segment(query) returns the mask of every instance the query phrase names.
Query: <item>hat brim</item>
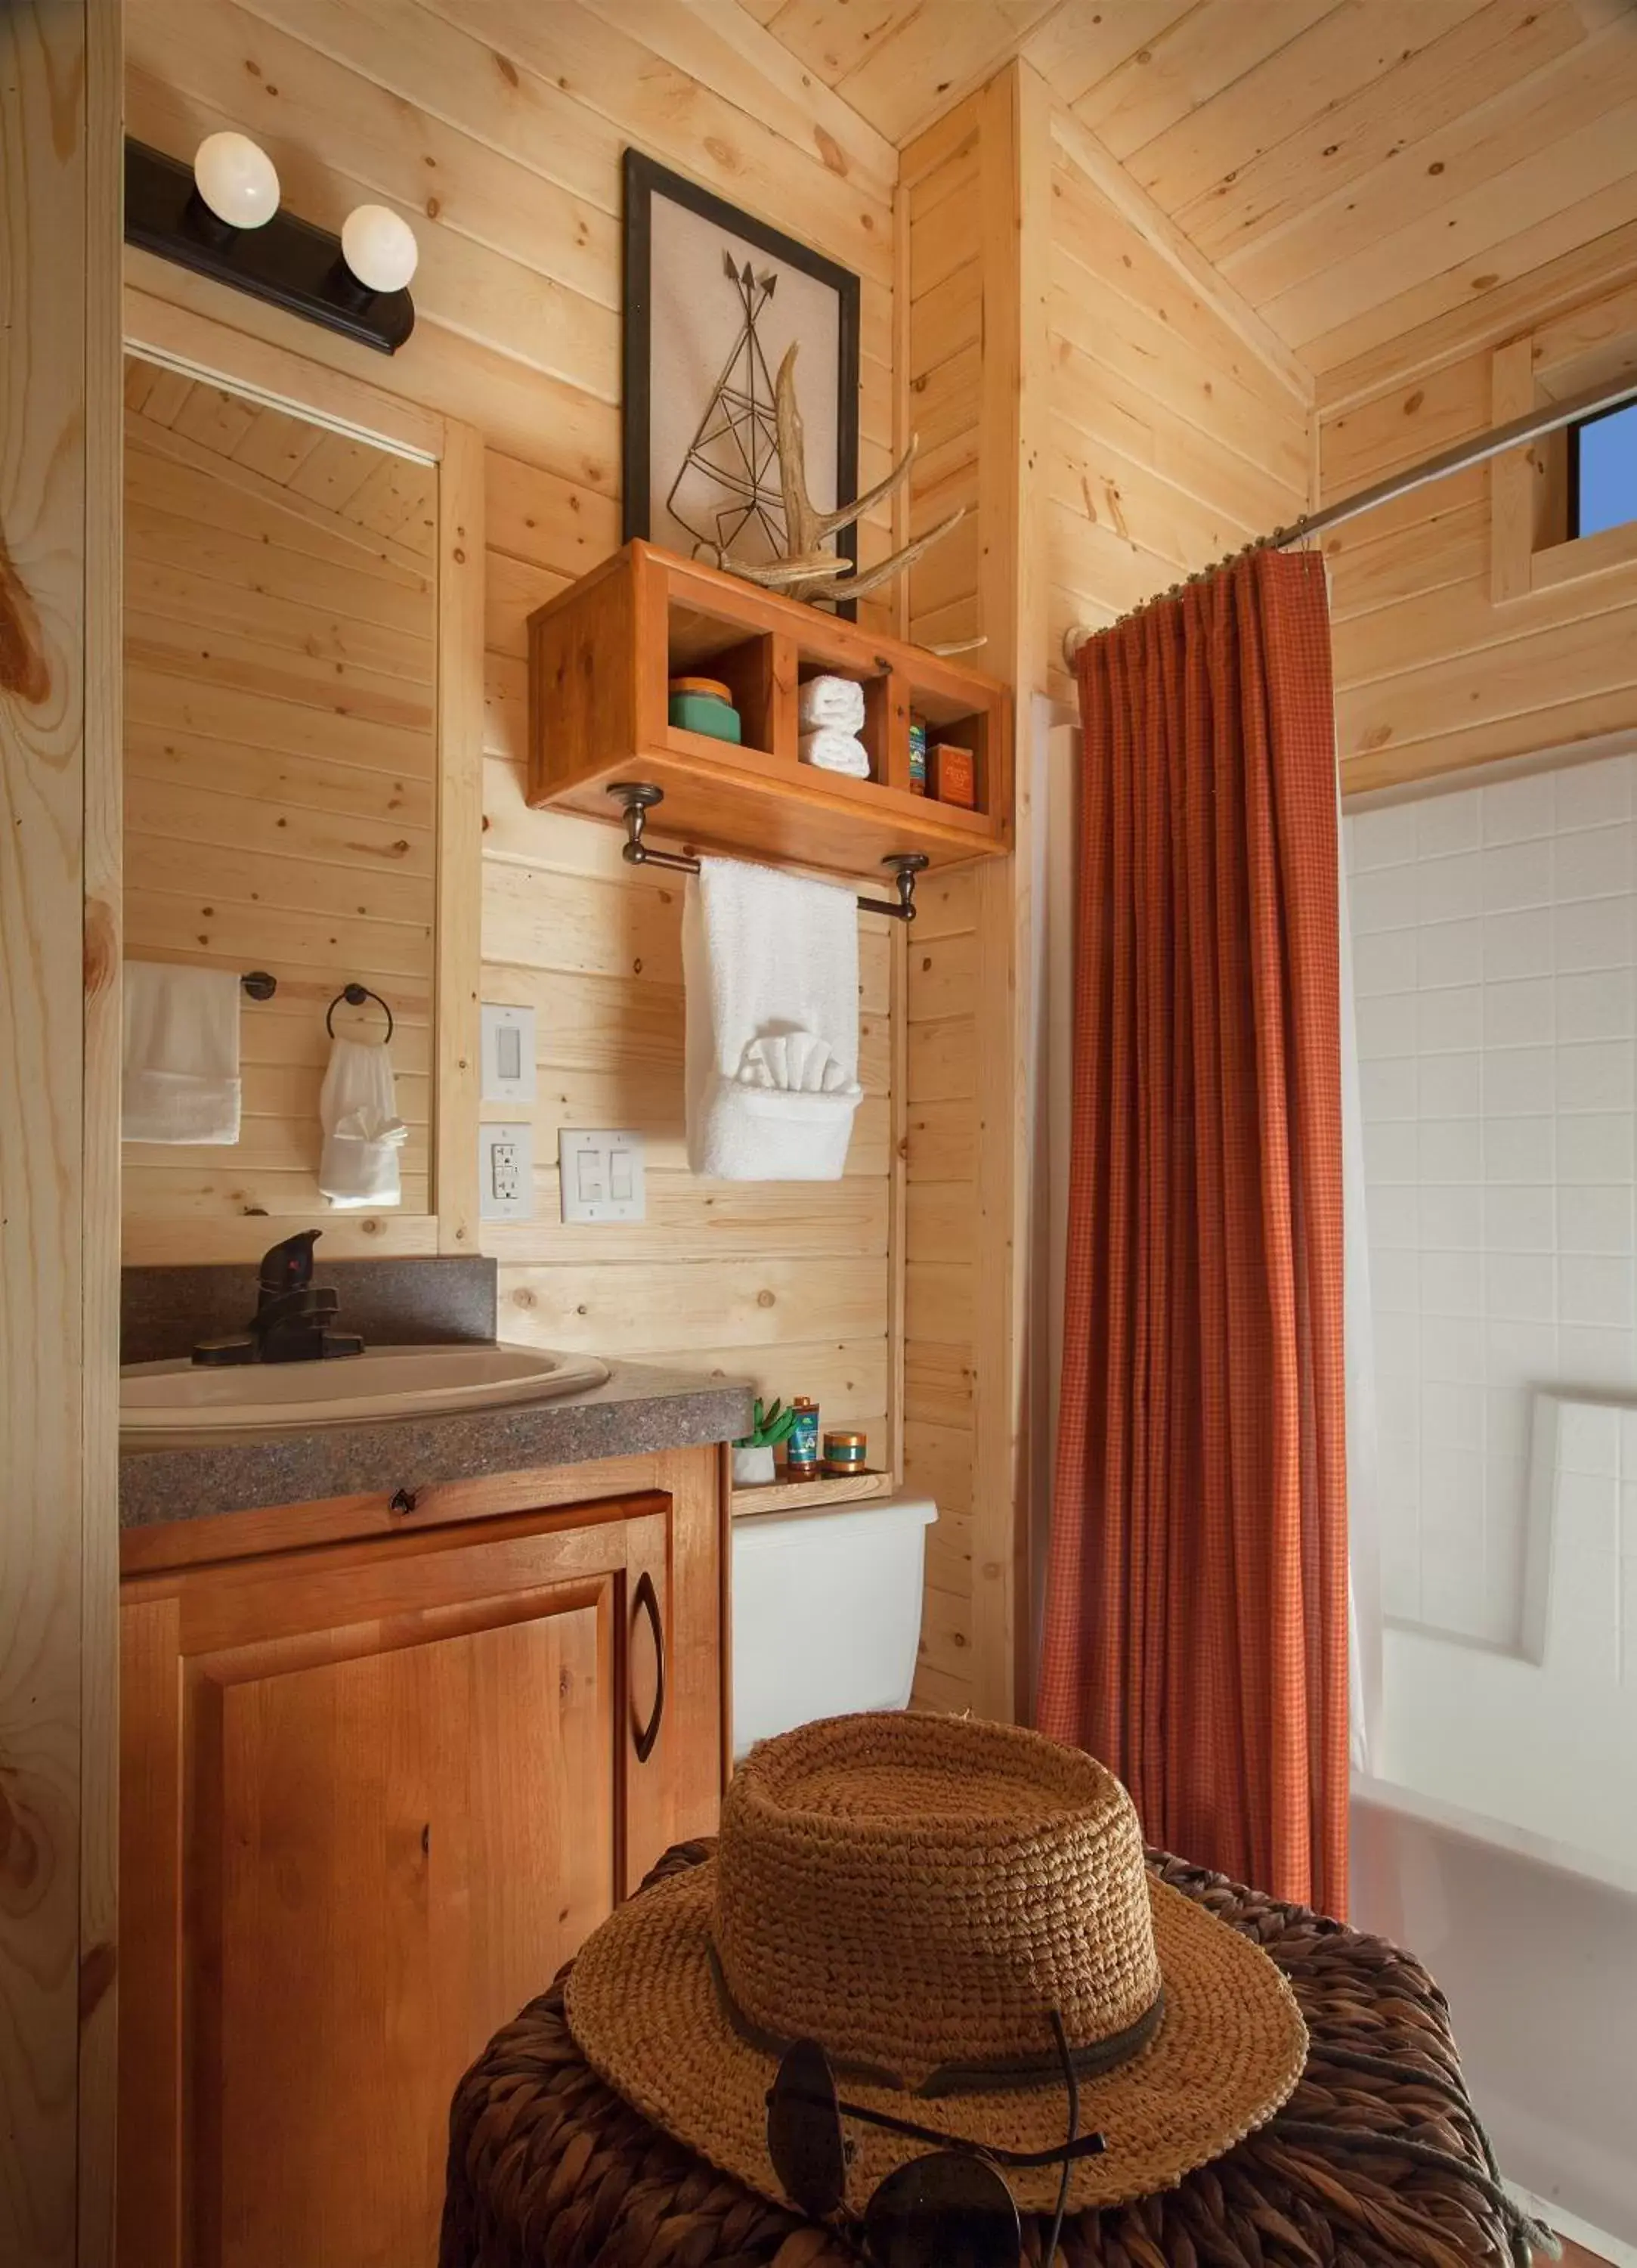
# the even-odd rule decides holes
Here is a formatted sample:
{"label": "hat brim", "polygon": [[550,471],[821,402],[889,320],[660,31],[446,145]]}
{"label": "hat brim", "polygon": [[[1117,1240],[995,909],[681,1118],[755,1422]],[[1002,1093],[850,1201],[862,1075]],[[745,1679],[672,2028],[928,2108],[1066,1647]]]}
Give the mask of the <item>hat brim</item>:
{"label": "hat brim", "polygon": [[[1105,2153],[1071,2168],[1069,2209],[1095,2209],[1164,2190],[1230,2148],[1271,2117],[1292,2093],[1306,2060],[1307,2030],[1288,1982],[1263,1951],[1186,1896],[1149,1878],[1155,1940],[1164,1985],[1164,2014],[1156,2036],[1127,2066],[1080,2083],[1080,2132],[1102,2132]],[[716,1981],[711,1955],[716,1864],[713,1859],[628,1901],[584,1944],[567,1979],[566,2012],[571,2033],[589,2064],[635,2108],[716,2167],[775,2203],[789,2204],[767,2153],[767,2097],[777,2059],[750,2044],[735,2027]],[[1039,2087],[921,2097],[842,2077],[841,2096],[955,2136],[1013,2150],[1046,2150],[1067,2138],[1067,2100],[1061,2079]],[[853,2121],[848,2204],[859,2212],[882,2178],[929,2146]],[[1061,2169],[1002,2169],[1021,2209],[1049,2213],[1056,2203]]]}

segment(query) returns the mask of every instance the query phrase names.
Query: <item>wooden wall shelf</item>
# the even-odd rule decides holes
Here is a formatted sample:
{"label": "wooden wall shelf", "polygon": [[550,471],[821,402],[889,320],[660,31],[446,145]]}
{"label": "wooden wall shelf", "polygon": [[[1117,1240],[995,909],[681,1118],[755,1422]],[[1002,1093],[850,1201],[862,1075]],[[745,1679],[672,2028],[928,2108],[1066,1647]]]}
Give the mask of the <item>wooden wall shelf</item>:
{"label": "wooden wall shelf", "polygon": [[[635,540],[530,617],[529,804],[620,821],[606,787],[620,778],[650,779],[665,793],[654,830],[689,846],[878,880],[883,858],[920,850],[935,869],[1009,850],[1012,828],[1012,693],[997,680]],[[798,759],[798,685],[820,671],[849,676],[864,685],[871,777],[856,780],[819,770]],[[979,809],[967,811],[909,792],[909,724],[912,711],[927,718],[929,737],[973,747],[977,759]],[[666,681],[676,674],[708,674],[731,685],[745,742],[736,746],[669,725]]]}
{"label": "wooden wall shelf", "polygon": [[841,1476],[819,1476],[810,1481],[775,1480],[772,1483],[734,1488],[730,1494],[730,1513],[736,1518],[764,1513],[822,1509],[845,1504],[863,1502],[892,1496],[896,1485],[892,1473],[873,1469]]}

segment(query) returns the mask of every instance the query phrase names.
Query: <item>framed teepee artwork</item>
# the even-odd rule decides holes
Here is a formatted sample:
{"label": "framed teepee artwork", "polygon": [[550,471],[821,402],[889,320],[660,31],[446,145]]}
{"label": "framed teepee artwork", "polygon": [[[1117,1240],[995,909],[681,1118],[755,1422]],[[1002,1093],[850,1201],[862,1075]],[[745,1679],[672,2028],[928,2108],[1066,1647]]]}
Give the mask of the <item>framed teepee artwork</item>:
{"label": "framed teepee artwork", "polygon": [[[859,277],[632,149],[624,154],[623,537],[641,536],[705,563],[762,569],[788,556],[791,548],[779,451],[778,375],[792,346],[799,350],[789,365],[804,438],[806,493],[816,515],[829,513],[857,494],[859,364]],[[825,534],[842,559],[856,560],[855,527],[852,523]]]}

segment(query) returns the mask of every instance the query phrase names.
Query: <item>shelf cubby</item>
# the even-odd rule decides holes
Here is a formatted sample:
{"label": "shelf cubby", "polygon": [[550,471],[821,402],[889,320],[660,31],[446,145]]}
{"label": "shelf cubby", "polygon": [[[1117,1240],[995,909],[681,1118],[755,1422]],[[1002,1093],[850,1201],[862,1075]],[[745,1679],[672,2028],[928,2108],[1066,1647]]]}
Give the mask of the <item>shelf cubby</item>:
{"label": "shelf cubby", "polygon": [[[530,617],[530,803],[620,822],[606,788],[622,778],[650,781],[665,793],[652,831],[686,846],[876,880],[885,857],[921,850],[936,868],[1007,851],[1011,842],[1011,693],[998,680],[635,540]],[[804,679],[825,672],[852,677],[865,687],[869,779],[830,773],[799,761],[798,688]],[[911,711],[927,718],[929,740],[958,740],[976,754],[979,808],[973,811],[912,794],[908,784]],[[667,681],[676,674],[716,676],[731,688],[744,739],[736,745],[669,724]]]}

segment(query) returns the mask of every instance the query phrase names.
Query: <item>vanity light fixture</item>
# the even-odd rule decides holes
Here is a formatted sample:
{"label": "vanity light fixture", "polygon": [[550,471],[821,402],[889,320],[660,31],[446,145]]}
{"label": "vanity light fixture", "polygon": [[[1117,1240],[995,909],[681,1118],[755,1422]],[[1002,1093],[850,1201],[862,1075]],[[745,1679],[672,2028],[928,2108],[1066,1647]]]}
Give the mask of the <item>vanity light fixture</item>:
{"label": "vanity light fixture", "polygon": [[418,266],[418,244],[412,228],[395,212],[380,205],[368,204],[354,209],[343,224],[341,239],[343,257],[353,276],[371,293],[392,293],[406,291]]}
{"label": "vanity light fixture", "polygon": [[190,166],[128,136],[125,146],[125,239],[131,244],[322,325],[363,345],[390,355],[406,342],[414,328],[415,308],[407,287],[415,270],[419,252],[413,230],[390,208],[369,204],[354,210],[339,237],[279,209],[279,178],[271,159],[248,136],[227,130],[206,136]]}
{"label": "vanity light fixture", "polygon": [[193,173],[198,195],[218,220],[238,230],[258,229],[271,222],[279,207],[280,187],[276,170],[268,156],[247,136],[233,131],[219,131],[206,137],[195,152]]}

